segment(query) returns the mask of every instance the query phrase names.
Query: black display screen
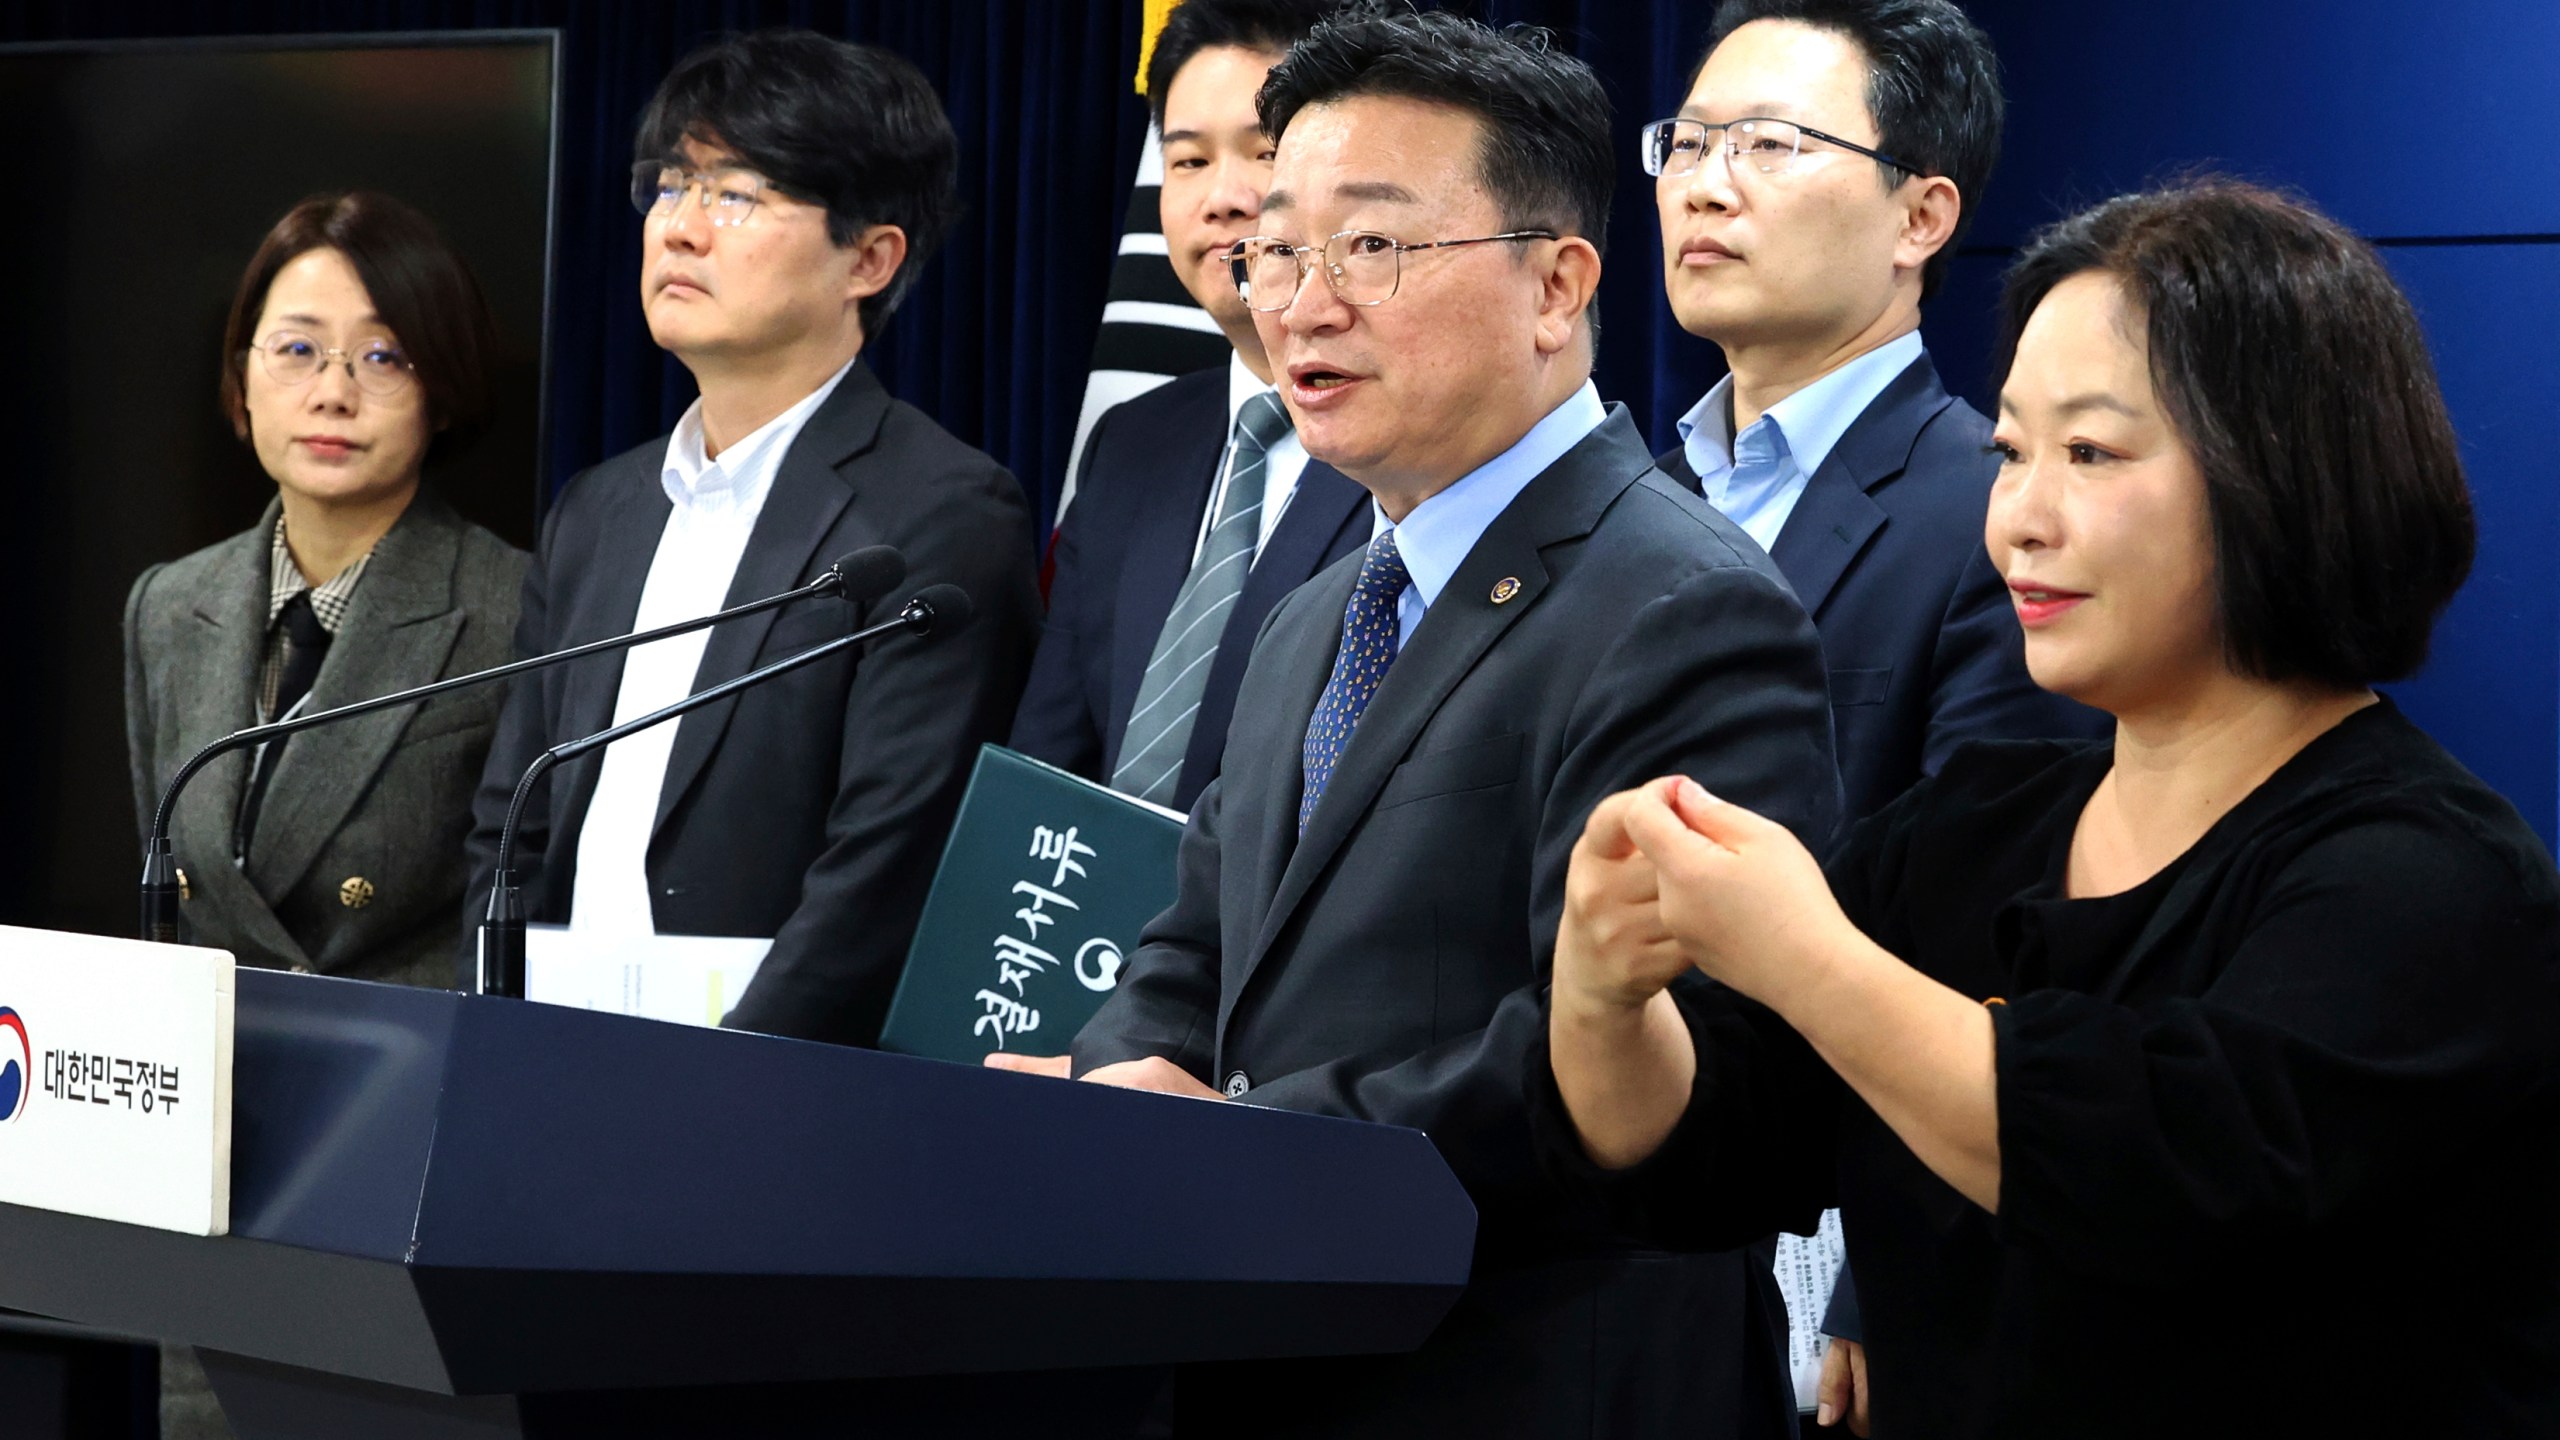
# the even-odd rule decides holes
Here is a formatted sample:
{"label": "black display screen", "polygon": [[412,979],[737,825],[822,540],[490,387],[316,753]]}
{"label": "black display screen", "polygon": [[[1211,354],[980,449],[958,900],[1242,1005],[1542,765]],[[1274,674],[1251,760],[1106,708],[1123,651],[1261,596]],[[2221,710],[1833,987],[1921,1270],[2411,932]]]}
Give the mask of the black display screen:
{"label": "black display screen", "polygon": [[124,739],[121,610],[137,574],[248,528],[275,489],[219,407],[221,329],[236,284],[266,231],[297,201],[322,191],[385,190],[428,214],[476,274],[501,327],[491,423],[470,448],[430,457],[426,477],[464,513],[520,546],[532,542],[540,476],[557,69],[554,31],[507,32],[0,47],[0,126],[20,160],[8,190],[9,280],[0,310],[0,394],[6,394],[5,550],[0,550],[0,688],[0,922],[129,935],[140,852]]}

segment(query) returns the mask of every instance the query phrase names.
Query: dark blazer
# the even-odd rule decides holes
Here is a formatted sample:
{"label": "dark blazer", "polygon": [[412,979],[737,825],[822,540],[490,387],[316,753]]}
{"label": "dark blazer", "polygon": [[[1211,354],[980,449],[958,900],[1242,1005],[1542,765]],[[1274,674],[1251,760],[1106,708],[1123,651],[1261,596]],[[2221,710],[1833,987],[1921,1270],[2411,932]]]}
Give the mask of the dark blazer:
{"label": "dark blazer", "polygon": [[[1088,439],[1076,498],[1055,539],[1048,617],[1012,732],[1012,748],[1105,784],[1116,768],[1127,722],[1158,636],[1190,569],[1201,520],[1217,480],[1230,428],[1227,413],[1228,369],[1223,366],[1184,376],[1106,411]],[[1187,810],[1216,771],[1238,685],[1261,622],[1282,596],[1370,537],[1368,492],[1331,467],[1311,458],[1279,523],[1255,559],[1243,592],[1225,625],[1171,804]]]}
{"label": "dark blazer", "polygon": [[1570,850],[1599,799],[1652,778],[1679,771],[1821,843],[1838,811],[1818,640],[1768,560],[1736,527],[1656,472],[1623,407],[1536,480],[1490,525],[1417,629],[1367,707],[1303,839],[1296,834],[1303,735],[1332,665],[1360,556],[1348,556],[1276,607],[1243,676],[1221,774],[1193,808],[1180,851],[1177,899],[1147,928],[1118,989],[1072,1044],[1075,1071],[1160,1055],[1249,1103],[1419,1127],[1433,1137],[1481,1212],[1477,1274],[1458,1310],[1414,1357],[1225,1368],[1184,1378],[1183,1423],[1204,1433],[1600,1436],[1793,1433],[1793,1407],[1778,1346],[1784,1316],[1764,1260],[1634,1253],[1568,1212],[1535,1161],[1520,1077],[1537,1036]]}
{"label": "dark blazer", "polygon": [[[1969,739],[2101,737],[2110,729],[2106,716],[2038,688],[2025,670],[2020,626],[1984,543],[1984,519],[1997,462],[1987,449],[1993,427],[1977,410],[1947,393],[1925,354],[1899,374],[1846,431],[1807,484],[1770,554],[1814,619],[1826,654],[1846,817],[1854,821],[1883,807]],[[1655,463],[1695,493],[1701,482],[1677,447]]]}
{"label": "dark blazer", "polygon": [[[447,983],[453,915],[467,879],[461,849],[474,788],[504,697],[501,683],[316,729],[290,738],[277,760],[243,866],[233,864],[233,832],[250,764],[247,751],[217,759],[191,783],[172,817],[173,851],[189,882],[181,916],[197,943],[230,950],[244,963],[411,984]],[[127,726],[138,822],[145,834],[167,779],[204,744],[256,722],[256,685],[268,628],[271,539],[279,506],[272,502],[258,526],[209,548],[145,571],[132,588],[124,618]],[[309,694],[312,709],[330,708],[507,662],[525,557],[423,488],[375,548]]]}
{"label": "dark blazer", "polygon": [[[886,617],[921,587],[951,581],[974,598],[977,618],[965,630],[923,641],[898,636],[808,667],[678,720],[646,862],[655,926],[661,933],[775,937],[771,953],[724,1023],[740,1028],[862,1045],[875,1040],[978,746],[1003,737],[1034,642],[1037,608],[1030,513],[1011,475],[884,390],[858,363],[810,418],[782,461],[726,598],[730,606],[805,583],[847,551],[888,543],[907,558],[907,583],[869,606],[807,601],[713,629],[694,683],[697,690]],[[630,632],[670,505],[661,486],[664,436],[576,476],[553,504],[525,588],[518,648],[528,655]],[[608,727],[622,677],[622,651],[528,676],[511,696],[479,790],[465,946],[485,898],[499,832],[517,779],[543,748]],[[516,860],[529,920],[565,922],[571,908],[577,837],[601,770],[600,752],[557,767],[527,803]]]}

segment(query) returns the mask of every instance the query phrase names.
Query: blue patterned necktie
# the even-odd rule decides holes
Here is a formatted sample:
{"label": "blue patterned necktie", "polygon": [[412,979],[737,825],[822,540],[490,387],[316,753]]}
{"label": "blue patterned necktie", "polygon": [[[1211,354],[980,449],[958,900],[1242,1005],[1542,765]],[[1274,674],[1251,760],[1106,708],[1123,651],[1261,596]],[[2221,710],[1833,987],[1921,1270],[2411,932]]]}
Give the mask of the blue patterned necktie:
{"label": "blue patterned necktie", "polygon": [[1328,784],[1360,716],[1382,682],[1399,649],[1398,598],[1411,580],[1391,530],[1380,534],[1369,547],[1345,610],[1340,644],[1331,674],[1311,717],[1303,748],[1303,786],[1298,828],[1302,835]]}
{"label": "blue patterned necktie", "polygon": [[1240,409],[1234,426],[1227,484],[1213,524],[1160,632],[1133,704],[1111,782],[1112,788],[1155,803],[1170,805],[1228,617],[1240,598],[1259,543],[1269,450],[1291,431],[1291,422],[1275,391],[1251,396]]}

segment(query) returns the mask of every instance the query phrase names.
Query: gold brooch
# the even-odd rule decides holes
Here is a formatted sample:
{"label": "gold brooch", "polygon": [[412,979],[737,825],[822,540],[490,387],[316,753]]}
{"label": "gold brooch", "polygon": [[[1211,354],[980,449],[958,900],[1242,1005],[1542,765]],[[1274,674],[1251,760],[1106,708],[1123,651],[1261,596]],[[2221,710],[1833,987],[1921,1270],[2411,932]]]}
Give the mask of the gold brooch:
{"label": "gold brooch", "polygon": [[368,904],[375,895],[375,885],[361,876],[351,876],[339,886],[339,897],[344,907],[358,910]]}
{"label": "gold brooch", "polygon": [[1499,605],[1507,602],[1519,594],[1522,587],[1521,581],[1515,577],[1506,577],[1494,584],[1490,596],[1492,603]]}

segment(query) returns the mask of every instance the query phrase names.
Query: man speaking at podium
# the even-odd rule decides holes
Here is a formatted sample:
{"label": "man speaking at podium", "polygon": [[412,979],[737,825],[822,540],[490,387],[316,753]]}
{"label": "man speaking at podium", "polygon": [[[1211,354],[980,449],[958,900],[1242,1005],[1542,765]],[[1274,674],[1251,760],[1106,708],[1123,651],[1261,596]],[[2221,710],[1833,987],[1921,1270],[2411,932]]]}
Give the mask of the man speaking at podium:
{"label": "man speaking at podium", "polygon": [[1444,14],[1367,13],[1328,20],[1272,70],[1259,105],[1278,147],[1260,235],[1244,243],[1240,278],[1306,450],[1362,483],[1377,505],[1374,538],[1276,607],[1243,676],[1220,775],[1191,812],[1175,903],[1149,927],[1115,995],[1073,1043],[1073,1071],[1093,1081],[1413,1126],[1429,1133],[1479,1206],[1475,1282],[1416,1355],[1196,1368],[1178,1381],[1178,1421],[1185,1434],[1510,1435],[1789,1434],[1795,1412],[1770,1320],[1775,1286],[1742,1256],[1637,1254],[1576,1222],[1537,1172],[1518,1077],[1540,1020],[1569,851],[1596,802],[1616,788],[1677,771],[1823,841],[1837,809],[1823,664],[1813,628],[1761,550],[1657,470],[1625,409],[1604,409],[1591,384],[1593,315],[1614,163],[1606,100],[1593,73],[1533,32],[1499,32]]}
{"label": "man speaking at podium", "polygon": [[[883,543],[904,553],[909,579],[885,607],[934,582],[955,582],[975,600],[976,622],[951,636],[830,659],[559,767],[529,801],[516,844],[527,918],[611,936],[666,934],[772,937],[771,950],[725,1024],[858,1045],[875,1039],[977,746],[1003,738],[1037,631],[1032,524],[1017,483],[1001,468],[888,394],[858,358],[956,216],[956,139],[928,82],[903,58],[799,30],[729,38],[680,62],[640,122],[632,193],[644,226],[640,291],[652,337],[692,371],[702,394],[673,432],[577,476],[554,503],[525,585],[518,649],[535,654],[701,615],[804,584],[842,553]],[[844,605],[823,600],[540,673],[512,689],[477,797],[469,920],[479,919],[512,789],[542,749],[615,725],[856,627]]]}

